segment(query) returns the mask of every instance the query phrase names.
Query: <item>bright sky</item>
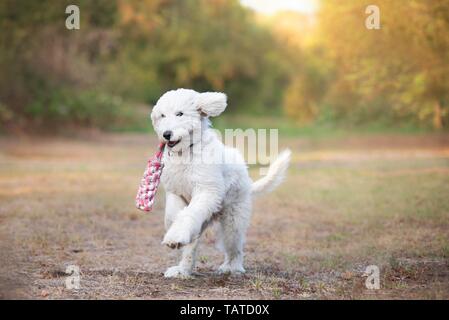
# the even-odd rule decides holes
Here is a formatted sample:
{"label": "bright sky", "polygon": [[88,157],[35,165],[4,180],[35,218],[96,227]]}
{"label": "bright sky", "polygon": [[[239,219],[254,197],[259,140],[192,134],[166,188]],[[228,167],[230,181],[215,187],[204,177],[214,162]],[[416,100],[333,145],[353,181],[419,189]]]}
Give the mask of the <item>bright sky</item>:
{"label": "bright sky", "polygon": [[313,14],[317,11],[318,7],[318,0],[240,0],[243,5],[251,8],[261,13],[272,15],[279,11],[283,11],[288,10],[297,11],[306,14]]}

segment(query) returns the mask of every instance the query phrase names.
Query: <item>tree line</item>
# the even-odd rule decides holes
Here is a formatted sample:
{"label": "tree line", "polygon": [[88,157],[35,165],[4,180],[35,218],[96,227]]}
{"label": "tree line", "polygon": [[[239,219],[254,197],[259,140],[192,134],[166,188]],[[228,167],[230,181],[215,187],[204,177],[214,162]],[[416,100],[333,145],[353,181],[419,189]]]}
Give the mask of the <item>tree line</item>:
{"label": "tree line", "polygon": [[[449,0],[377,1],[381,15],[381,29],[369,31],[365,26],[365,1],[323,0],[315,17],[290,12],[262,18],[235,0],[98,0],[60,1],[54,0],[26,1],[3,0],[0,5],[0,122],[2,131],[29,128],[58,128],[69,124],[105,128],[125,126],[140,121],[144,112],[166,90],[180,87],[227,92],[229,99],[229,113],[258,115],[287,116],[301,125],[324,121],[347,124],[361,124],[381,122],[391,126],[409,124],[440,129],[448,126],[449,119],[448,104]],[[80,30],[68,30],[64,24],[66,17],[65,9],[71,3],[80,7]]]}

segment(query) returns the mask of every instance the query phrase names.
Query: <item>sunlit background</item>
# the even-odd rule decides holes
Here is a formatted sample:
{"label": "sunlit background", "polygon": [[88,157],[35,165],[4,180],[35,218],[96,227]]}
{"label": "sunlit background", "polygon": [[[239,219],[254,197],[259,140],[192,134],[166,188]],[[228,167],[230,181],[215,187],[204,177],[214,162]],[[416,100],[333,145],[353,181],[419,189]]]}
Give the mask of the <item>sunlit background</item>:
{"label": "sunlit background", "polygon": [[263,0],[241,0],[242,5],[246,6],[254,10],[263,14],[267,14],[271,15],[281,11],[295,11],[303,13],[312,15],[316,13],[318,8],[318,0],[281,0],[277,1]]}
{"label": "sunlit background", "polygon": [[[365,27],[367,1],[269,0],[213,0],[75,1],[81,12],[81,30],[67,30],[65,26],[65,6],[74,2],[49,0],[36,2],[7,0],[0,3],[1,52],[0,57],[0,121],[2,131],[58,130],[67,126],[125,130],[140,130],[149,128],[143,116],[164,91],[179,87],[223,91],[229,95],[229,108],[221,124],[228,125],[225,118],[244,114],[259,118],[248,123],[245,116],[239,126],[258,126],[267,116],[294,131],[306,127],[355,127],[441,129],[448,126],[449,0],[375,1],[380,9],[380,30],[370,30]],[[282,122],[287,115],[289,123]]]}

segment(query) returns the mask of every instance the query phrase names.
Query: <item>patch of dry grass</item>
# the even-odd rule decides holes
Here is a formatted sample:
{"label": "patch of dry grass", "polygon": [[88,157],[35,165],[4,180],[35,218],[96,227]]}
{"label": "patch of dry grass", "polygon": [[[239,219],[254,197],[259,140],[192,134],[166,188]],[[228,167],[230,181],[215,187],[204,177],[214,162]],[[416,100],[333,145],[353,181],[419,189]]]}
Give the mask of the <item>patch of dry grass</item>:
{"label": "patch of dry grass", "polygon": [[[287,181],[274,193],[256,201],[246,249],[248,273],[242,277],[216,276],[213,272],[221,261],[221,256],[213,247],[214,235],[209,231],[202,241],[196,277],[189,280],[165,280],[161,273],[176,261],[177,253],[159,245],[163,235],[163,192],[159,193],[154,212],[145,216],[134,208],[133,200],[147,157],[156,149],[156,142],[143,135],[101,135],[87,139],[24,139],[1,138],[0,146],[0,297],[53,298],[141,298],[145,299],[186,298],[323,299],[449,298],[449,159],[449,138],[445,136],[403,137],[368,137],[346,139],[310,140],[291,139],[282,141],[283,145],[292,146],[295,156]],[[371,291],[365,288],[363,275],[366,265],[379,265],[381,273],[381,290]],[[73,263],[81,267],[81,289],[77,291],[65,290],[65,268]]]}

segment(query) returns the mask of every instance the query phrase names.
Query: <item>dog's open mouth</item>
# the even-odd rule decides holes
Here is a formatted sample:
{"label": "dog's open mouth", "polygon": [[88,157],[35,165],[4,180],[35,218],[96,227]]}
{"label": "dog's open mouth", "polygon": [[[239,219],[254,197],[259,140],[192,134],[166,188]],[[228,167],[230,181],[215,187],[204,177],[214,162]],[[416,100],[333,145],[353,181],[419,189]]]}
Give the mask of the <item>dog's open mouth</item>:
{"label": "dog's open mouth", "polygon": [[168,147],[172,148],[176,145],[181,141],[181,139],[176,141],[171,141],[167,142]]}

